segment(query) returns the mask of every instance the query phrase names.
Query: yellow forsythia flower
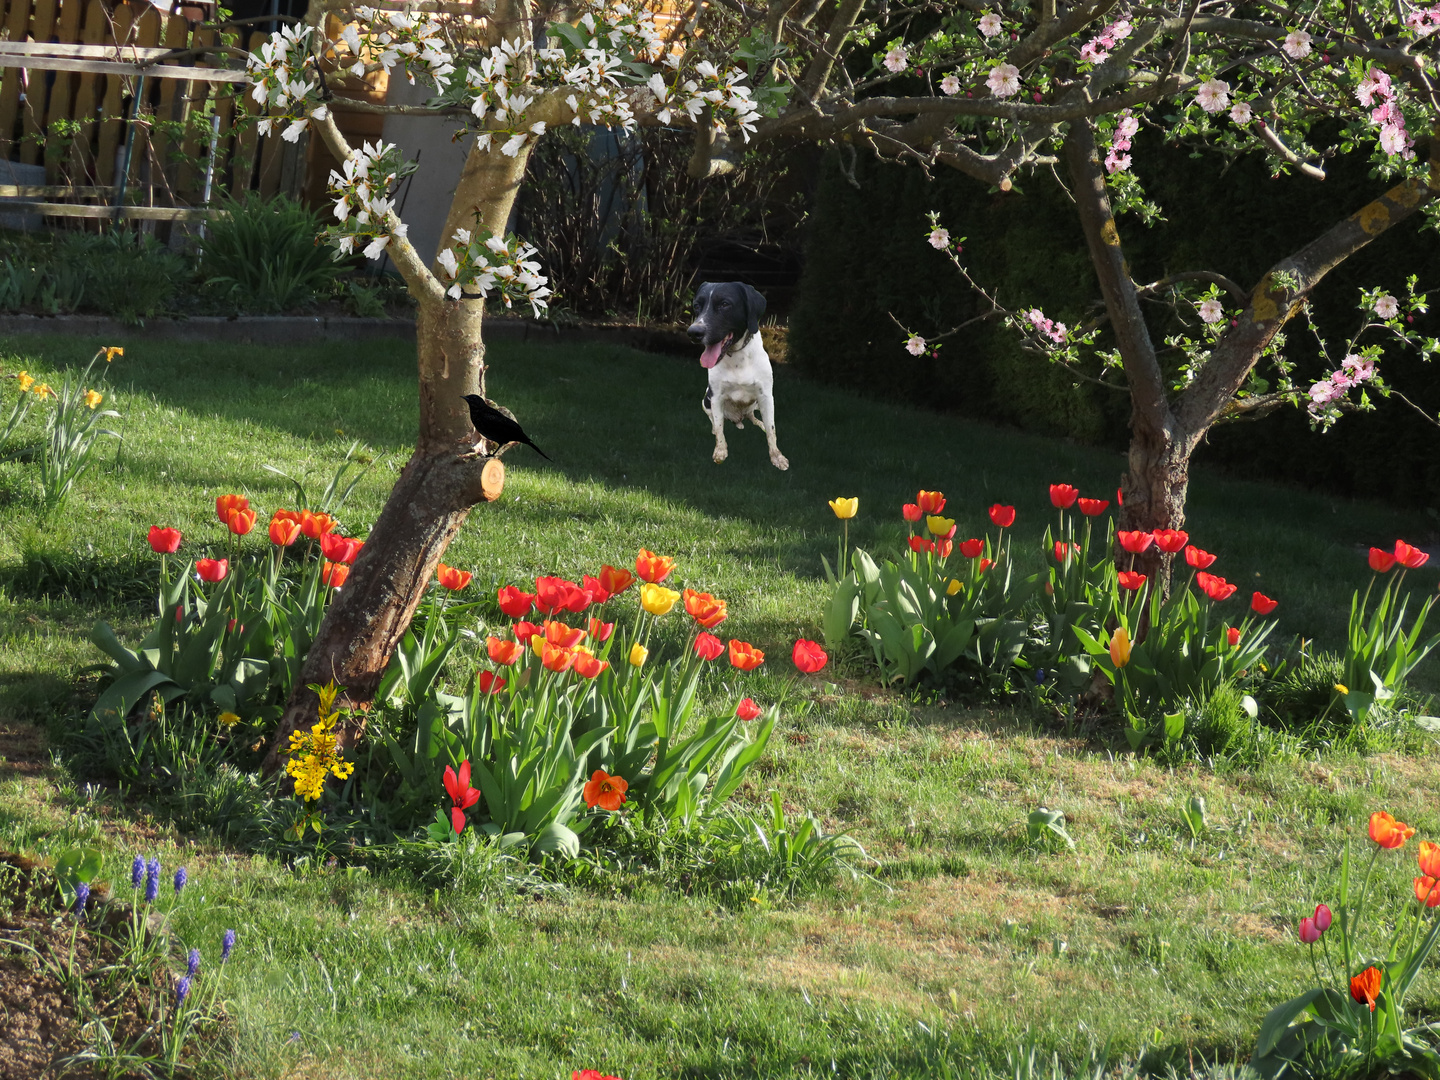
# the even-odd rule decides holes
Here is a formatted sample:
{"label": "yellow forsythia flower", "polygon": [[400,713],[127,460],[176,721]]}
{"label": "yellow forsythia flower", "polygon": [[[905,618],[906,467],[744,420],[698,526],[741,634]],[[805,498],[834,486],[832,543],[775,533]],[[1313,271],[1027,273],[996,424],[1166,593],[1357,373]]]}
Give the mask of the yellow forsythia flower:
{"label": "yellow forsythia flower", "polygon": [[1117,669],[1123,668],[1130,660],[1132,644],[1127,631],[1124,627],[1118,627],[1112,635],[1109,646],[1109,650],[1112,661]]}
{"label": "yellow forsythia flower", "polygon": [[665,588],[659,584],[647,583],[640,588],[640,598],[641,606],[648,612],[657,616],[662,616],[668,613],[680,598],[681,593]]}
{"label": "yellow forsythia flower", "polygon": [[845,520],[855,517],[858,510],[858,497],[840,497],[830,500],[828,504],[838,519]]}
{"label": "yellow forsythia flower", "polygon": [[633,666],[638,668],[646,662],[649,654],[649,650],[641,644],[637,642],[631,648],[628,658],[628,662]]}

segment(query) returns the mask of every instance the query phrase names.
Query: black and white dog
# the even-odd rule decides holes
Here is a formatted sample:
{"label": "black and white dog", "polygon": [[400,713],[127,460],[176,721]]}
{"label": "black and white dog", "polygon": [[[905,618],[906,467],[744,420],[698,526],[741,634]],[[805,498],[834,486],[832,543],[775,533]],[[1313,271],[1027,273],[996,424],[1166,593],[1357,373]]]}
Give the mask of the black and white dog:
{"label": "black and white dog", "polygon": [[775,430],[772,368],[759,334],[759,321],[766,309],[766,300],[752,287],[741,282],[705,283],[697,291],[694,304],[695,320],[688,329],[689,336],[704,347],[699,362],[709,371],[709,384],[702,407],[709,418],[716,441],[712,459],[719,464],[729,456],[723,426],[727,419],[741,429],[747,417],[765,432],[771,464],[784,471],[790,465],[777,446]]}

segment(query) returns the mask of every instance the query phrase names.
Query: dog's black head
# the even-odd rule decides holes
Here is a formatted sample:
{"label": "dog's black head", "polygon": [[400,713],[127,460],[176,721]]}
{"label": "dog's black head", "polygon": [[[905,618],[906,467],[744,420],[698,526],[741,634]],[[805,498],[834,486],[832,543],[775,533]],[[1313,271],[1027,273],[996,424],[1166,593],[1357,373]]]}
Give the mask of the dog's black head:
{"label": "dog's black head", "polygon": [[702,367],[711,368],[718,362],[725,347],[733,341],[743,340],[759,332],[759,321],[766,309],[765,298],[750,285],[739,282],[703,283],[697,291],[694,303],[695,319],[688,329],[688,336],[705,347],[701,357]]}

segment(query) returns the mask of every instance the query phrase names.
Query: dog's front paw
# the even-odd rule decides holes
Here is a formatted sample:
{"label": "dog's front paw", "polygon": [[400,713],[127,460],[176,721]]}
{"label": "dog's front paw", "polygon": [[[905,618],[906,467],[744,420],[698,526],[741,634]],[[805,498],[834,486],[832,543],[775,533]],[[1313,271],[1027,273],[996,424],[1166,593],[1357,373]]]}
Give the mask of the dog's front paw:
{"label": "dog's front paw", "polygon": [[771,462],[776,468],[783,471],[789,469],[789,462],[783,455],[777,451],[771,454]]}
{"label": "dog's front paw", "polygon": [[717,464],[723,463],[726,459],[728,455],[728,447],[716,447],[712,456],[712,460]]}

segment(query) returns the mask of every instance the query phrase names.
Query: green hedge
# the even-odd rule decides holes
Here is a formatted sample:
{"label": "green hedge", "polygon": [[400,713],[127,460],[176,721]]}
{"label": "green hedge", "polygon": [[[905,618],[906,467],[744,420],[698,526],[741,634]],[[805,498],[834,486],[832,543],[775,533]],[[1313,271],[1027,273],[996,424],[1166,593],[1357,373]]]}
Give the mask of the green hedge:
{"label": "green hedge", "polygon": [[[1092,443],[1125,446],[1129,398],[1082,382],[1019,348],[1014,335],[987,321],[947,339],[937,359],[909,356],[891,315],[926,335],[982,314],[986,305],[924,240],[927,211],[938,210],[953,236],[966,236],[965,265],[1010,306],[1036,306],[1072,325],[1098,308],[1099,293],[1070,197],[1048,170],[1024,179],[1021,192],[1001,195],[962,175],[941,171],[930,181],[916,168],[859,158],[847,176],[833,152],[822,167],[808,232],[806,266],[790,325],[789,358],[813,376],[878,394]],[[1120,223],[1127,254],[1139,282],[1187,269],[1217,269],[1249,288],[1270,265],[1318,235],[1383,190],[1359,159],[1332,162],[1327,181],[1267,177],[1263,161],[1224,162],[1140,141],[1136,155],[1147,188],[1168,217],[1150,229],[1130,217]],[[1285,410],[1262,421],[1217,427],[1197,456],[1235,472],[1423,504],[1440,500],[1440,460],[1430,453],[1440,432],[1393,400],[1373,414],[1347,417],[1328,435],[1311,434],[1303,412]],[[1400,296],[1407,274],[1418,273],[1423,285],[1440,285],[1436,235],[1415,223],[1398,226],[1332,273],[1314,296],[1313,311],[1335,350],[1356,327],[1358,286],[1380,284]],[[1385,377],[1432,414],[1440,408],[1440,370],[1406,358],[1386,360]],[[1302,320],[1290,325],[1292,353],[1301,359],[1300,378],[1308,382],[1322,374],[1316,351]],[[1163,332],[1163,307],[1149,308],[1158,341]],[[1440,333],[1440,321],[1432,312],[1428,334]]]}

